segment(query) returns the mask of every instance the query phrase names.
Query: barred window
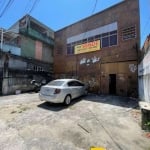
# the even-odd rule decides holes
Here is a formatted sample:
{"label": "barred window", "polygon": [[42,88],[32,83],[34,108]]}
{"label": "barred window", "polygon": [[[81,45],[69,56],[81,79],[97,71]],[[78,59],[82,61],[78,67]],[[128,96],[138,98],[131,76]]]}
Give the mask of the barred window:
{"label": "barred window", "polygon": [[131,27],[126,28],[122,30],[122,39],[124,40],[133,39],[131,38],[136,38],[136,27],[135,26],[131,26]]}

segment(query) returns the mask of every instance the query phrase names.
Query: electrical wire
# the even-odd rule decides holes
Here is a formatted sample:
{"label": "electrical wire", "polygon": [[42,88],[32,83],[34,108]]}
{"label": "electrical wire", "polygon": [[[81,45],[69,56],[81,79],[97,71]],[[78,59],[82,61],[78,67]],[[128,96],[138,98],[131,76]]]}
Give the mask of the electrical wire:
{"label": "electrical wire", "polygon": [[35,0],[29,12],[27,13],[31,14],[31,13],[36,7],[40,0]]}
{"label": "electrical wire", "polygon": [[[95,11],[97,4],[98,0],[95,0],[95,2],[94,6],[92,10],[92,12],[90,16],[92,16]],[[86,35],[87,30],[87,26],[85,27],[84,25],[85,31],[85,32],[82,39],[84,39]],[[82,27],[83,29],[83,24]]]}
{"label": "electrical wire", "polygon": [[[4,3],[7,1],[3,0],[5,1],[1,1],[1,5],[0,6],[2,10],[3,7],[5,8],[3,9],[0,14],[0,18],[3,16],[13,3],[15,1],[13,0],[8,0],[6,4]],[[40,0],[34,0],[34,1],[29,11],[27,11],[28,14],[32,14],[31,13],[36,7]],[[27,10],[27,8],[29,5],[30,0],[29,0],[26,6],[25,10]],[[3,6],[6,5],[5,6],[5,7]]]}
{"label": "electrical wire", "polygon": [[29,5],[31,1],[29,0],[28,1],[24,10],[24,14],[26,14],[26,12],[28,12]]}
{"label": "electrical wire", "polygon": [[4,14],[12,4],[14,1],[15,0],[9,0],[2,12],[1,12],[0,16],[1,18]]}
{"label": "electrical wire", "polygon": [[96,0],[95,3],[94,7],[91,14],[92,16],[96,8],[98,0]]}

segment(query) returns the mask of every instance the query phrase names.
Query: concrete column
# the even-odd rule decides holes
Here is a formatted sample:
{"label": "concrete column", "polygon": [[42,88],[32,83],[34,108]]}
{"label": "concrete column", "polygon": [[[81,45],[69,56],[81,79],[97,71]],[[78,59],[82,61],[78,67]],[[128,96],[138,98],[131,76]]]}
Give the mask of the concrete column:
{"label": "concrete column", "polygon": [[4,60],[3,71],[3,77],[2,90],[2,95],[7,95],[9,92],[8,77],[8,65],[9,61],[9,57],[7,54],[4,56]]}

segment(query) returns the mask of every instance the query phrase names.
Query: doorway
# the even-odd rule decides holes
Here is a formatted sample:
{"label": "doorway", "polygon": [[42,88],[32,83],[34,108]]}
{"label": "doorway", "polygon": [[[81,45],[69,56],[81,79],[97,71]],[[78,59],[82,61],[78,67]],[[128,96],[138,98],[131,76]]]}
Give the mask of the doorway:
{"label": "doorway", "polygon": [[2,95],[2,87],[3,77],[3,73],[1,69],[0,72],[0,95]]}
{"label": "doorway", "polygon": [[115,95],[116,93],[116,74],[109,74],[109,94]]}

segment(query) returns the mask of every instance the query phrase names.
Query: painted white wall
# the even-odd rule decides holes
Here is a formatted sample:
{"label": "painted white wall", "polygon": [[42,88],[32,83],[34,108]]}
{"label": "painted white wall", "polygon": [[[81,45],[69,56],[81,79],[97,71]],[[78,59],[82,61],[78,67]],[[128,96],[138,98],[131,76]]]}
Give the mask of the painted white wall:
{"label": "painted white wall", "polygon": [[20,56],[21,54],[21,48],[17,47],[11,45],[3,44],[3,51],[6,52],[10,51],[11,53],[12,54]]}
{"label": "painted white wall", "polygon": [[138,66],[138,71],[139,87],[139,97],[140,99],[150,103],[150,49],[149,51],[146,55],[143,60]]}
{"label": "painted white wall", "polygon": [[139,97],[140,99],[150,103],[150,73],[149,75],[145,75],[140,77],[139,80]]}

